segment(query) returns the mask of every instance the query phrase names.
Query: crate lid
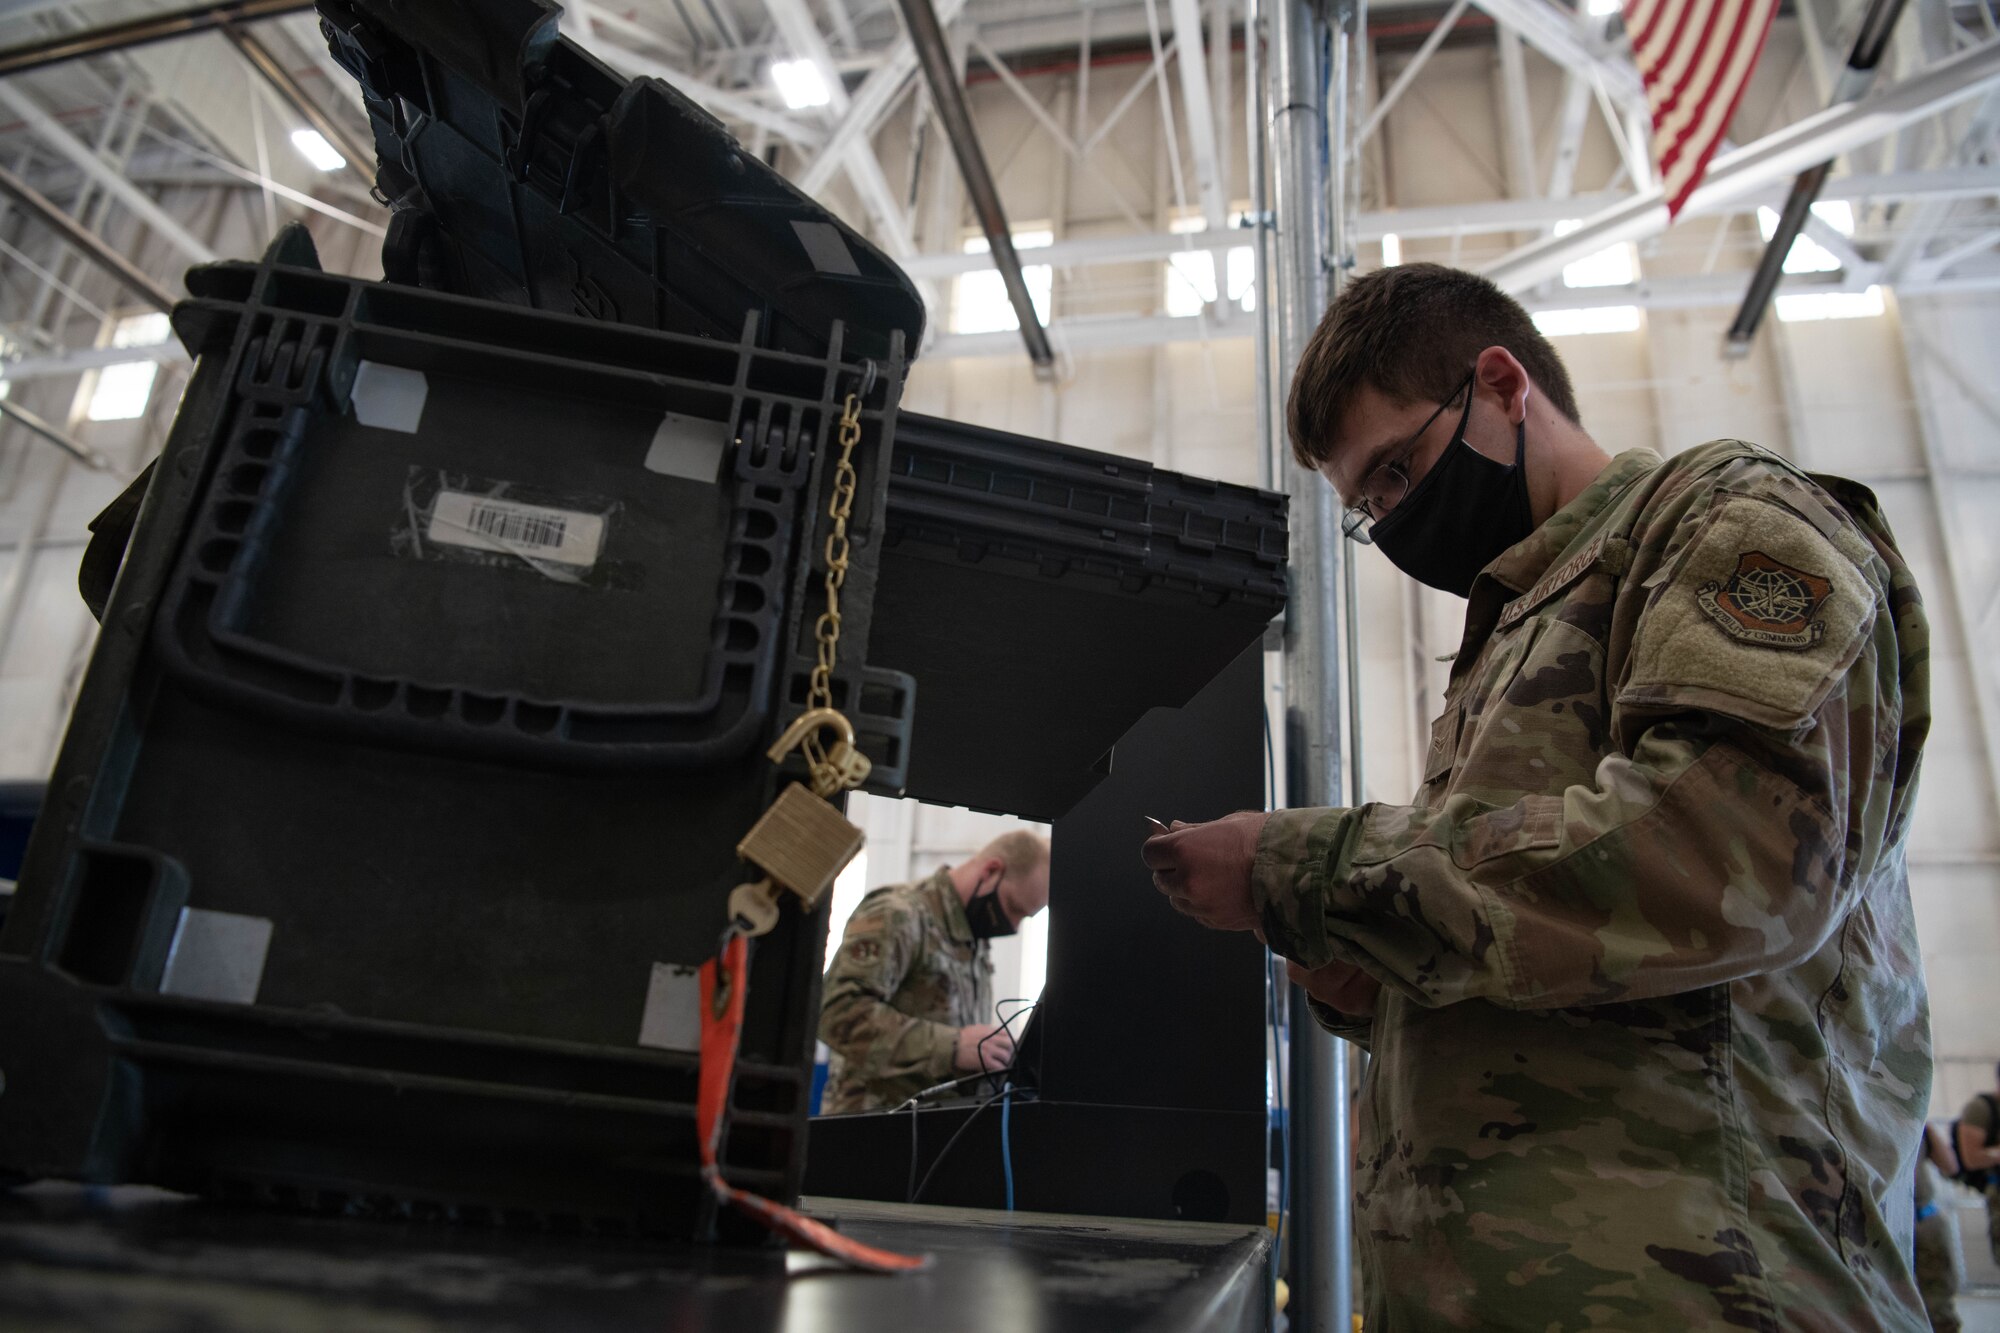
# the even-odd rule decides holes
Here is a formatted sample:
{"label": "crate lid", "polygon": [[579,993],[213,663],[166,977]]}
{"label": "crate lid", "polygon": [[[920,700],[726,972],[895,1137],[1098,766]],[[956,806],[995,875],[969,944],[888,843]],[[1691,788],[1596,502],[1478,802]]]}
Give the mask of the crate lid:
{"label": "crate lid", "polygon": [[448,4],[414,4],[393,0],[319,0],[322,27],[336,59],[360,82],[376,139],[378,189],[395,211],[382,259],[392,281],[676,332],[734,340],[753,309],[772,348],[824,354],[833,322],[845,323],[849,352],[888,356],[893,331],[912,352],[920,343],[926,311],[913,281],[880,250],[741,146],[715,118],[659,78],[624,79],[557,31],[561,8],[550,0],[454,0]]}

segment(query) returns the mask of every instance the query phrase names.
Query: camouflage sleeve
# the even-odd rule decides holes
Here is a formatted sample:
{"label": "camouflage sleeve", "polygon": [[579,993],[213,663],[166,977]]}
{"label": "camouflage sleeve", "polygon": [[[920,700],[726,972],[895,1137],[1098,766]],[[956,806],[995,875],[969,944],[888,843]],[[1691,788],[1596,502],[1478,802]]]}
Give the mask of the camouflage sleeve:
{"label": "camouflage sleeve", "polygon": [[869,1083],[909,1076],[940,1082],[953,1074],[957,1028],[925,1020],[898,1011],[891,1002],[909,970],[922,937],[922,925],[907,909],[892,903],[865,903],[850,916],[840,947],[826,976],[819,1030],[820,1039],[841,1056],[852,1076]]}
{"label": "camouflage sleeve", "polygon": [[1370,1041],[1373,1025],[1373,1017],[1359,1017],[1343,1013],[1315,998],[1308,997],[1308,1010],[1317,1024],[1324,1030],[1367,1050],[1371,1050]]}
{"label": "camouflage sleeve", "polygon": [[[1770,513],[1736,512],[1747,531],[1714,525],[1663,571],[1633,638],[1628,685],[1616,695],[1611,734],[1633,738],[1599,762],[1591,782],[1497,806],[1455,793],[1435,809],[1387,806],[1274,812],[1260,839],[1251,886],[1271,947],[1309,967],[1345,960],[1425,1006],[1475,998],[1538,1010],[1671,994],[1790,966],[1814,952],[1846,914],[1883,844],[1894,757],[1897,639],[1869,580],[1815,529]],[[1790,646],[1764,641],[1779,631],[1751,624],[1735,635],[1701,604],[1747,552],[1813,577],[1821,625]]]}

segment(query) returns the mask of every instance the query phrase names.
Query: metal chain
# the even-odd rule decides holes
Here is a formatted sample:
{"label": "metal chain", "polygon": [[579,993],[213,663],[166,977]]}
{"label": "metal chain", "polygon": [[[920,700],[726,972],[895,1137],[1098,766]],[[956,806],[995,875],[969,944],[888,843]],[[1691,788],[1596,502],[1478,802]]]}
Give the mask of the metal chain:
{"label": "metal chain", "polygon": [[[839,452],[836,458],[828,516],[833,524],[824,544],[826,607],[814,624],[818,660],[811,674],[806,709],[833,708],[832,677],[837,664],[841,626],[840,595],[850,563],[850,546],[847,528],[859,482],[852,457],[861,437],[860,402],[858,394],[849,393],[844,400],[838,431]],[[817,788],[828,788],[827,795],[845,785],[816,735],[805,740],[801,746]]]}

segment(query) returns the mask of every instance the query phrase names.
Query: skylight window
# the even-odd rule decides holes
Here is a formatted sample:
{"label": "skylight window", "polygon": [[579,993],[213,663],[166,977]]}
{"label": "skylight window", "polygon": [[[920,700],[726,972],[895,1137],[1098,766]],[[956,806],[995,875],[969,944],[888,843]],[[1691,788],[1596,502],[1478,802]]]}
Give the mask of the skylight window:
{"label": "skylight window", "polygon": [[[960,275],[955,281],[951,327],[954,333],[969,334],[1014,331],[1020,326],[999,270],[989,268]],[[1052,289],[1052,269],[1049,265],[1023,265],[1022,276],[1039,321],[1048,324]],[[1046,247],[1053,243],[1052,230],[1042,229],[1013,232],[1012,241],[1017,252]],[[973,236],[964,240],[963,254],[986,254],[991,251],[985,236]]]}
{"label": "skylight window", "polygon": [[[1217,301],[1217,252],[1209,250],[1188,251],[1171,254],[1165,265],[1164,311],[1170,317],[1186,317],[1200,314],[1204,307]],[[1222,251],[1223,289],[1227,299],[1247,312],[1255,311],[1255,263],[1252,248],[1246,244]],[[1170,231],[1176,234],[1194,234],[1206,231],[1204,220],[1196,213],[1170,220]],[[1242,214],[1231,214],[1229,226],[1239,226]]]}
{"label": "skylight window", "polygon": [[[144,416],[158,369],[158,363],[149,358],[105,366],[99,371],[86,410],[88,419],[94,421],[130,420]],[[164,343],[172,332],[166,313],[149,312],[120,319],[113,328],[109,345],[118,348],[147,347]]]}
{"label": "skylight window", "polygon": [[1872,285],[1860,292],[1812,292],[1776,296],[1775,311],[1780,321],[1789,322],[1877,317],[1885,314],[1886,307],[1881,287]]}
{"label": "skylight window", "polygon": [[1641,325],[1641,312],[1638,306],[1622,305],[1538,311],[1531,315],[1535,325],[1547,337],[1628,332],[1637,331]]}

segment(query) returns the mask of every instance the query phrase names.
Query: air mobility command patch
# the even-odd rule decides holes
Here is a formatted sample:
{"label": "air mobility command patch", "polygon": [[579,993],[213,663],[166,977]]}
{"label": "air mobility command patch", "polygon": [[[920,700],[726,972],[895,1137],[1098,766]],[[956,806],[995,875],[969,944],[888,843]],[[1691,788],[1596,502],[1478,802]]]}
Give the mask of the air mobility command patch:
{"label": "air mobility command patch", "polygon": [[1703,583],[1696,595],[1697,604],[1730,638],[1779,649],[1804,650],[1820,642],[1825,632],[1825,622],[1815,618],[1833,588],[1830,580],[1792,567],[1758,550],[1741,554],[1729,580]]}

